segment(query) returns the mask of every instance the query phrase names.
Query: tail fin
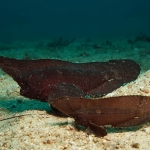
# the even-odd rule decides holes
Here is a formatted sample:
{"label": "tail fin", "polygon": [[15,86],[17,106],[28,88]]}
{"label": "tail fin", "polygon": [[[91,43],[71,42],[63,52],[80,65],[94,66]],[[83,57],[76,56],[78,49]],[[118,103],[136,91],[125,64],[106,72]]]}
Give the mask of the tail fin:
{"label": "tail fin", "polygon": [[2,70],[6,72],[8,74],[14,78],[17,76],[18,76],[22,73],[19,71],[23,69],[24,68],[21,69],[21,65],[23,65],[19,63],[18,60],[8,58],[0,56],[0,68],[2,68]]}

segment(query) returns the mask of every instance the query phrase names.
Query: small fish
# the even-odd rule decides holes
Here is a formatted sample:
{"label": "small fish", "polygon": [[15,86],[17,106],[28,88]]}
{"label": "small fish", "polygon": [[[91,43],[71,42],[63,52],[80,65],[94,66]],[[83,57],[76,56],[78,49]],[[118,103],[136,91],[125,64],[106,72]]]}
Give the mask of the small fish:
{"label": "small fish", "polygon": [[99,136],[103,136],[107,135],[105,128],[106,125],[110,125],[113,127],[127,127],[140,125],[140,124],[145,122],[150,121],[150,108],[149,110],[150,102],[150,97],[137,95],[135,96],[127,96],[113,97],[105,98],[89,99],[82,97],[63,97],[54,99],[50,99],[49,102],[54,108],[67,115],[74,118],[76,123],[90,129],[95,135]]}

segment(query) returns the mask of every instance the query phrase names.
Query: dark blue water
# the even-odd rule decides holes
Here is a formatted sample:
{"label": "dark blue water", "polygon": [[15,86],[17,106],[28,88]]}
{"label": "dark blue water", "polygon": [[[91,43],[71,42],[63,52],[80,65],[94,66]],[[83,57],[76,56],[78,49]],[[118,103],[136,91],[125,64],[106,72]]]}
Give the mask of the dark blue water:
{"label": "dark blue water", "polygon": [[145,34],[150,34],[150,11],[149,7],[150,5],[150,0],[0,0],[0,41],[23,40],[37,40],[62,37],[67,38],[114,38],[136,36],[141,32]]}

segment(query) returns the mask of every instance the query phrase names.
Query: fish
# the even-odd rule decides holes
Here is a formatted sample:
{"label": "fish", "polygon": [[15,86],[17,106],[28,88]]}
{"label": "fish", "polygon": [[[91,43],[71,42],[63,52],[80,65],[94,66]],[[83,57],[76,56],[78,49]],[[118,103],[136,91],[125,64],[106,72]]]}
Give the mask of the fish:
{"label": "fish", "polygon": [[75,91],[77,96],[83,96],[88,95],[93,96],[102,96],[107,94],[118,88],[122,85],[126,83],[130,82],[136,79],[140,72],[140,68],[138,64],[134,61],[129,59],[111,60],[107,62],[100,62],[78,63],[74,63],[66,61],[54,59],[25,60],[21,60],[0,56],[0,68],[9,75],[17,82],[20,87],[20,95],[25,97],[42,101],[47,103],[48,98],[53,98],[65,96],[69,95],[71,91]]}
{"label": "fish", "polygon": [[53,107],[61,112],[66,115],[74,118],[76,124],[86,127],[86,128],[91,130],[91,132],[97,136],[102,137],[107,135],[107,132],[105,128],[106,126],[119,127],[127,127],[136,126],[146,122],[150,121],[150,111],[149,107],[150,103],[150,96],[147,96],[133,95],[131,96],[120,96],[116,97],[98,98],[91,98],[93,99],[82,97],[71,97],[67,96],[54,99],[51,99],[48,101]]}
{"label": "fish", "polygon": [[104,128],[105,125],[111,125],[115,127],[123,127],[132,125],[136,125],[149,119],[148,113],[149,113],[147,106],[149,105],[149,98],[137,96],[132,96],[109,98],[104,99],[100,97],[109,93],[123,85],[136,79],[140,73],[140,67],[135,61],[128,59],[110,60],[106,62],[73,63],[68,61],[53,59],[24,60],[16,59],[0,56],[0,68],[9,75],[17,82],[20,87],[20,95],[32,99],[34,99],[49,103],[51,107],[65,114],[74,118],[77,124],[82,125],[90,129],[94,134],[100,136],[104,136],[108,134]]}

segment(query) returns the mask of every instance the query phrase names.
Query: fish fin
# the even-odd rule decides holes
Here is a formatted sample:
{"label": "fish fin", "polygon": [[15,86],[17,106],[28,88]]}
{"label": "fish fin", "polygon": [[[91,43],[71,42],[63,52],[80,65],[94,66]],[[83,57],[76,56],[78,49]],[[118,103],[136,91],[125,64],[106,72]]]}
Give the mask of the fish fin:
{"label": "fish fin", "polygon": [[94,124],[93,123],[89,123],[87,130],[87,132],[89,132],[97,136],[98,137],[102,137],[107,135],[107,134],[106,130],[102,127]]}

